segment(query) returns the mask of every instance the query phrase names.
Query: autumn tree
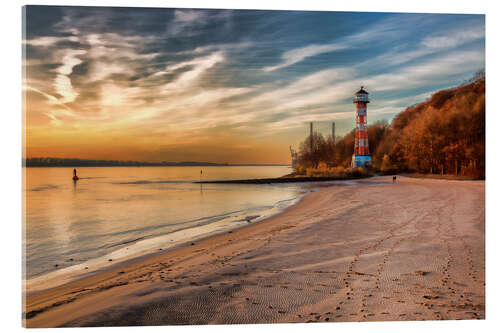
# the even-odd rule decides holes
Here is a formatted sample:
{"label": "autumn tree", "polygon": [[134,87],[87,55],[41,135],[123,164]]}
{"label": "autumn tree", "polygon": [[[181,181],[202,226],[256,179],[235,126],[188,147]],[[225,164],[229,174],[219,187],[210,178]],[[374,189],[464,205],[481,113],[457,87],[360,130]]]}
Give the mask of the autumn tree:
{"label": "autumn tree", "polygon": [[308,167],[317,168],[320,162],[326,160],[327,153],[326,152],[326,143],[324,137],[319,133],[315,132],[306,138],[300,145],[299,150],[298,161],[301,166]]}

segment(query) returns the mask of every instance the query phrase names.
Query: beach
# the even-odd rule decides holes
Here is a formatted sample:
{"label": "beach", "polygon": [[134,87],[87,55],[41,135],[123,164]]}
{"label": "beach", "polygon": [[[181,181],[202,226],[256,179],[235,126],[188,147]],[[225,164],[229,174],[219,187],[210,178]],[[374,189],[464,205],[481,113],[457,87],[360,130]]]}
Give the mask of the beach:
{"label": "beach", "polygon": [[412,178],[400,177],[393,185],[391,176],[358,180],[354,186],[340,186],[336,184],[318,184],[317,189],[283,212],[268,219],[166,251],[102,270],[95,274],[64,285],[28,294],[25,300],[26,327],[165,325],[371,321],[485,319],[485,182]]}

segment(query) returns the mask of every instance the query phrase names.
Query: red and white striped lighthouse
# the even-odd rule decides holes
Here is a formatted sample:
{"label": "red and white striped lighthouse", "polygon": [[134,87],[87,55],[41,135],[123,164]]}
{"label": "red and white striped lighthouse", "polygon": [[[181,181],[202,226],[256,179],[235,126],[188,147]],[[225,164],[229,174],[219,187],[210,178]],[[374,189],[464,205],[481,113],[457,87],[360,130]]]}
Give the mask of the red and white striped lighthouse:
{"label": "red and white striped lighthouse", "polygon": [[368,136],[367,129],[367,103],[369,103],[368,94],[363,88],[363,85],[360,90],[354,94],[354,98],[353,102],[356,104],[356,120],[355,143],[354,152],[351,163],[352,167],[364,167],[371,164],[371,156],[369,150]]}

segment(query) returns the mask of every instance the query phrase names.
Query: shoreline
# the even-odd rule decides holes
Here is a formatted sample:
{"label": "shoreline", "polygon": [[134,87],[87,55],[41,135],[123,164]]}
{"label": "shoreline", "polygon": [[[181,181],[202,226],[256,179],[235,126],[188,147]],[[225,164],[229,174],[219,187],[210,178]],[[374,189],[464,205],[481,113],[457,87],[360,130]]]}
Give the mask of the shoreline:
{"label": "shoreline", "polygon": [[480,178],[468,176],[447,175],[435,174],[428,174],[408,173],[397,174],[406,177],[421,179],[433,179],[437,180],[462,181],[485,181],[485,178]]}
{"label": "shoreline", "polygon": [[[124,247],[102,256],[89,259],[84,262],[44,273],[22,281],[22,286],[23,294],[27,296],[32,295],[48,290],[66,285],[94,275],[131,264],[159,255],[182,248],[191,246],[197,242],[203,241],[226,233],[230,233],[252,225],[261,223],[282,213],[301,202],[313,190],[304,188],[304,192],[299,195],[295,198],[290,200],[292,203],[281,209],[276,209],[276,212],[271,212],[267,215],[251,216],[247,216],[246,223],[233,227],[229,224],[222,230],[219,228],[215,230],[205,232],[191,238],[183,239],[170,243],[165,240],[160,245],[150,246],[146,249],[126,255],[117,257],[112,255],[116,252],[123,252],[129,249]],[[173,235],[179,233],[188,233],[208,226],[212,226],[212,223],[205,225],[176,230],[175,232],[159,236],[155,236],[142,240],[131,245],[141,245],[143,241],[150,242],[158,241],[159,239],[174,238]],[[52,281],[61,279],[66,282],[58,283]],[[232,221],[232,223],[243,222],[243,220]],[[115,259],[108,260],[111,256]],[[32,286],[27,287],[28,283]],[[277,202],[273,208],[276,208]]]}
{"label": "shoreline", "polygon": [[[227,232],[199,239],[194,245],[181,246],[135,260],[60,286],[26,296],[26,327],[190,324],[270,323],[275,322],[394,320],[424,320],[437,319],[436,311],[442,319],[461,319],[484,318],[484,246],[484,182],[461,182],[443,187],[443,182],[425,179],[402,178],[394,185],[388,177],[376,177],[360,182],[360,186],[319,186],[319,190],[303,196],[299,202],[274,216]],[[402,288],[418,293],[414,283],[424,284],[418,297],[407,295],[393,304],[423,308],[406,314],[384,314],[379,305],[389,303],[380,289],[396,293],[400,288],[397,281],[406,280]],[[443,283],[465,298],[463,308],[458,308],[444,299],[455,296],[437,291]],[[462,224],[438,220],[438,229],[435,218],[445,209],[455,209],[452,218],[467,221]],[[471,287],[462,286],[467,275],[463,267],[469,260],[476,261],[468,274],[475,274]],[[383,268],[389,259],[401,262],[382,275],[374,262],[379,258]],[[414,255],[401,250],[401,243],[425,248]],[[377,207],[376,216],[370,216],[365,207]],[[163,309],[161,318],[151,317],[158,307]],[[446,247],[455,261],[446,264]],[[399,212],[387,207],[388,195]],[[281,295],[283,304],[272,301],[274,295]],[[483,207],[478,216],[469,206]],[[460,199],[466,207],[449,205]],[[418,263],[417,267],[405,269],[409,262]],[[412,205],[408,205],[405,195],[412,195]],[[457,233],[456,239],[447,239],[449,233]],[[194,305],[201,308],[193,313],[189,309]],[[431,192],[436,202],[427,202]],[[426,220],[422,217],[421,208],[427,211]],[[225,308],[215,314],[211,312],[221,306]],[[357,199],[361,194],[365,198],[363,204]],[[437,248],[437,243],[449,245]],[[408,256],[420,256],[409,261]],[[438,307],[438,303],[444,303],[445,308]],[[263,311],[261,304],[269,304]],[[456,193],[450,198],[450,189]],[[460,236],[465,231],[468,237]],[[478,240],[471,243],[470,238]]]}
{"label": "shoreline", "polygon": [[225,180],[201,181],[196,181],[193,183],[200,184],[268,184],[291,183],[312,183],[316,182],[337,181],[360,180],[369,178],[373,177],[370,174],[365,176],[358,176],[336,177],[287,177],[285,176],[277,178],[271,178],[249,179]]}
{"label": "shoreline", "polygon": [[[83,262],[53,270],[30,278],[22,281],[23,290],[27,295],[63,285],[98,273],[121,265],[125,265],[154,255],[189,245],[193,242],[216,236],[232,230],[248,227],[248,223],[240,226],[207,232],[195,237],[184,240],[176,241],[172,243],[165,241],[160,245],[151,246],[147,249],[120,256],[112,256],[116,252],[125,252],[124,247],[117,250],[99,257],[91,258]],[[338,177],[303,177],[287,178],[284,176],[277,178],[230,180],[212,181],[192,182],[203,184],[258,184],[303,183],[303,193],[291,201],[295,202],[278,211],[262,216],[246,216],[252,218],[245,222],[253,224],[262,222],[278,214],[282,213],[291,207],[297,204],[314,189],[313,184],[318,182],[317,187],[335,185],[343,185],[344,182],[361,180],[372,177],[373,176],[340,178]],[[168,234],[144,239],[138,242],[149,241],[162,238],[171,238],[171,235],[181,232],[201,228],[199,227],[189,227]],[[63,279],[64,283],[46,282],[39,283],[45,279],[52,281],[55,279]],[[32,287],[28,288],[24,287],[31,282]],[[106,259],[113,257],[112,263]],[[324,182],[332,182],[329,184],[324,184]],[[37,287],[41,284],[44,287]],[[232,222],[242,222],[238,220]],[[257,221],[250,222],[252,219]],[[132,247],[137,244],[135,242]]]}
{"label": "shoreline", "polygon": [[[37,295],[48,293],[63,294],[67,295],[67,290],[79,289],[81,285],[93,284],[96,281],[101,281],[116,274],[116,271],[120,271],[125,268],[136,264],[141,265],[152,261],[156,261],[166,255],[174,255],[178,252],[184,252],[188,251],[190,247],[196,246],[198,244],[220,238],[227,238],[229,234],[233,234],[257,227],[261,224],[263,224],[277,216],[283,214],[287,211],[300,204],[305,198],[313,193],[313,191],[308,191],[298,199],[295,203],[276,213],[259,220],[246,225],[239,226],[233,229],[219,232],[215,231],[197,238],[180,243],[168,248],[159,251],[146,253],[132,258],[125,258],[120,262],[116,262],[104,267],[101,267],[94,271],[86,273],[71,281],[47,288],[28,292],[25,292],[25,287],[23,286],[23,308],[25,303],[24,299],[38,297]],[[40,310],[24,311],[22,314],[24,327],[29,328],[25,321],[36,316],[37,314],[45,311],[45,309]],[[51,305],[51,307],[57,307],[61,305],[59,301]],[[111,288],[116,287],[113,284]]]}

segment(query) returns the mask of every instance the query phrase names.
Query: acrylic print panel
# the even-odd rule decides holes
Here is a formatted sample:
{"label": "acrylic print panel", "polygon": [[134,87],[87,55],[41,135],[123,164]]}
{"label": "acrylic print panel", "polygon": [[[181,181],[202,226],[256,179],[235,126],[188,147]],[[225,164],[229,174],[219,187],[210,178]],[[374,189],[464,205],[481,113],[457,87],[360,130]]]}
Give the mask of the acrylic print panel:
{"label": "acrylic print panel", "polygon": [[485,319],[484,211],[485,129],[485,15],[159,8],[28,6],[23,8],[24,93],[23,194],[23,325],[30,327],[339,322]]}

